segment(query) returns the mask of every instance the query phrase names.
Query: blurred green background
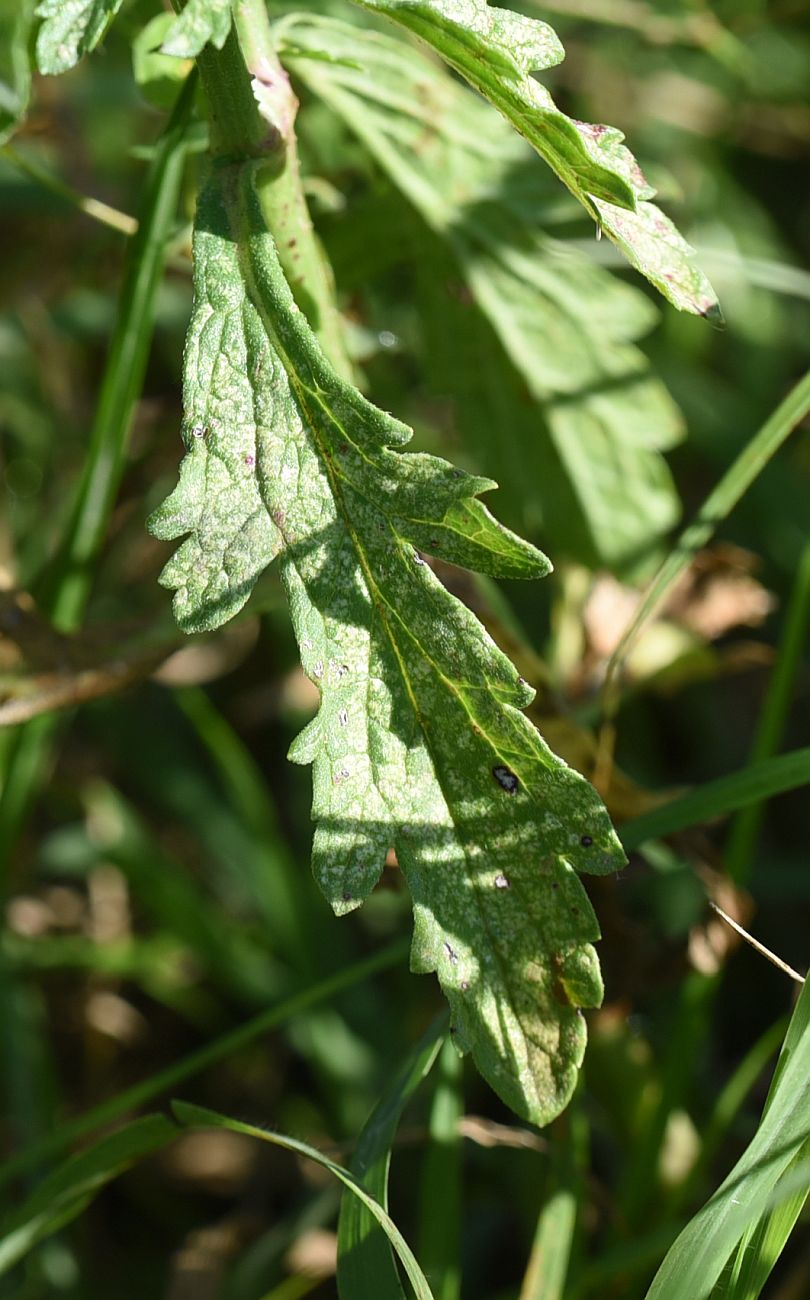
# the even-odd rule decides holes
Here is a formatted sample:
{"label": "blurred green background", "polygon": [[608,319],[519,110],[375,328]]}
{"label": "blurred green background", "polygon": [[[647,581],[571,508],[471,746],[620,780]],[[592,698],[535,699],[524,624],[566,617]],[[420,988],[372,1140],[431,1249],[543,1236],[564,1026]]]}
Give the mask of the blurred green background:
{"label": "blurred green background", "polygon": [[[274,573],[232,628],[180,645],[157,576],[170,550],[147,537],[143,519],[173,486],[180,454],[181,356],[191,297],[187,235],[204,154],[201,128],[190,137],[177,230],[158,300],[155,336],[122,482],[81,635],[55,635],[35,603],[69,515],[118,305],[127,236],[84,215],[41,174],[132,215],[177,83],[133,80],[131,46],[162,6],[138,0],[126,5],[102,48],[63,78],[37,78],[26,126],[0,157],[0,467],[6,504],[0,520],[0,720],[48,714],[55,690],[61,702],[32,801],[1,816],[4,902],[0,973],[2,1143],[10,1156],[284,997],[409,933],[409,900],[394,865],[363,910],[336,921],[310,878],[310,771],[287,764],[286,749],[318,701],[300,670],[282,590]],[[590,775],[600,673],[632,609],[633,589],[651,574],[679,517],[688,517],[806,366],[810,333],[810,26],[803,0],[643,3],[639,0],[564,0],[522,7],[556,26],[568,58],[544,79],[569,114],[620,126],[718,290],[726,320],[722,329],[657,303],[532,164],[529,219],[635,289],[648,330],[639,345],[683,416],[667,405],[658,442],[638,449],[639,477],[583,485],[609,522],[626,511],[634,552],[613,555],[581,529],[575,507],[532,460],[552,417],[467,306],[439,244],[346,127],[300,84],[302,157],[313,214],[333,263],[348,337],[368,395],[415,426],[417,444],[502,480],[490,507],[549,553],[556,572],[542,583],[492,585],[447,575],[540,691],[534,712],[551,744]],[[806,789],[771,802],[761,828],[725,822],[685,832],[591,890],[604,933],[605,1008],[593,1017],[583,1083],[569,1112],[542,1134],[524,1132],[465,1063],[463,1081],[461,1264],[465,1300],[517,1297],[539,1208],[557,1190],[575,1193],[580,1207],[565,1298],[640,1296],[675,1230],[730,1166],[754,1130],[793,986],[706,913],[706,889],[791,965],[804,969],[810,908]],[[631,655],[618,722],[618,773],[605,793],[617,820],[646,810],[652,793],[710,780],[747,764],[790,606],[807,609],[810,438],[805,424],[765,470]],[[118,1181],[73,1225],[0,1283],[0,1297],[252,1299],[333,1296],[335,1188],[295,1158],[219,1133],[192,1135]],[[390,968],[197,1074],[178,1090],[185,1098],[298,1135],[345,1158],[381,1087],[442,1004],[435,981],[409,976],[404,954]],[[409,1110],[392,1163],[392,1213],[418,1251],[431,1175],[425,1150],[431,1084]],[[799,748],[810,734],[810,670],[803,648],[790,681],[790,709],[777,749]],[[796,1234],[767,1293],[778,1300],[810,1294],[810,1245]],[[13,783],[20,737],[8,724],[0,734],[1,771]],[[658,505],[645,523],[645,457],[653,458]],[[11,1206],[37,1169],[4,1189]],[[128,686],[111,690],[121,661],[132,666]]]}

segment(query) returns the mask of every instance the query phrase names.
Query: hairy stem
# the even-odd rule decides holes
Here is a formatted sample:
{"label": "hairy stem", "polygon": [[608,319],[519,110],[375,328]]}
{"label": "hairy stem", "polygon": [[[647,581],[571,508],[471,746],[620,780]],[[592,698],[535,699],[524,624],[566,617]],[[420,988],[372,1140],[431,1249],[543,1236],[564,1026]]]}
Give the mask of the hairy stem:
{"label": "hairy stem", "polygon": [[279,259],[297,304],[306,317],[328,357],[344,377],[352,378],[351,364],[346,353],[336,306],[332,272],[313,228],[302,186],[294,125],[298,102],[276,52],[273,33],[262,0],[238,0],[234,7],[235,26],[220,52],[209,46],[197,58],[207,98],[211,125],[211,149],[214,166],[242,163],[258,157],[266,162],[256,184],[264,219],[278,249]]}

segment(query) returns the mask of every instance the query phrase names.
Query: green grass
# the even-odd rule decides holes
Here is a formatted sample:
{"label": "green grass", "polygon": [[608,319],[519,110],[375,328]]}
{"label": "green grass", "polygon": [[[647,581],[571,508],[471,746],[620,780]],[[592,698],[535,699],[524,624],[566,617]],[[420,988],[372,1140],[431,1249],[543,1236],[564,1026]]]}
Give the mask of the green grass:
{"label": "green grass", "polygon": [[[78,6],[70,33],[29,1],[0,10],[0,285],[0,701],[21,702],[32,721],[0,731],[0,1300],[99,1300],[199,1294],[215,1300],[360,1300],[417,1296],[443,1300],[785,1300],[806,1290],[810,996],[741,941],[707,906],[710,898],[794,969],[807,970],[806,792],[810,779],[808,332],[806,179],[797,166],[810,58],[792,7],[729,3],[663,15],[647,5],[548,5],[569,58],[539,74],[560,107],[542,101],[527,68],[553,61],[552,39],[481,6],[317,5],[294,17],[249,0],[231,37],[228,5],[194,0],[179,31],[200,68],[158,52],[171,17],[156,0]],[[161,533],[196,527],[199,550],[174,563],[208,631],[182,640],[157,579],[170,554],[144,527],[167,497],[183,507]],[[698,255],[663,244],[649,208],[622,233],[620,203],[647,202],[614,137],[581,124],[616,121]],[[166,647],[167,663],[81,704],[88,672],[112,682],[139,645]],[[716,275],[725,326],[674,310],[619,259],[628,257],[680,305],[709,308],[700,269]],[[256,429],[260,463],[220,496],[234,429]],[[250,548],[257,500],[283,539],[282,576]],[[227,628],[205,583],[220,581],[219,552],[246,604]],[[193,454],[203,426],[206,475],[174,496],[182,427]],[[373,857],[381,878],[358,909],[341,873]],[[223,202],[197,219],[196,304],[190,255],[197,196],[212,174]],[[360,801],[332,761],[345,738],[367,781]],[[316,762],[316,870],[338,919],[312,876],[311,773],[286,761],[290,752]],[[212,323],[239,287],[242,334],[214,337]],[[243,59],[264,67],[262,118]],[[535,727],[598,795],[537,746]],[[323,684],[330,656],[350,674]],[[593,240],[595,212],[614,245]],[[274,43],[301,105],[295,113]]]}

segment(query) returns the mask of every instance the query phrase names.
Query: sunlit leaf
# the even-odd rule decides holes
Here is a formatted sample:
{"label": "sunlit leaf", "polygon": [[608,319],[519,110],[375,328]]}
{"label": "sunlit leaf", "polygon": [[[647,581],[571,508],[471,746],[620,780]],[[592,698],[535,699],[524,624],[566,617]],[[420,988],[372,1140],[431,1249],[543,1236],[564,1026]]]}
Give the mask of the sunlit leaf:
{"label": "sunlit leaf", "polygon": [[387,16],[423,40],[491,102],[531,144],[628,259],[677,308],[706,316],[720,314],[716,297],[705,275],[692,263],[692,251],[669,219],[649,201],[654,194],[630,151],[624,146],[622,133],[614,128],[574,120],[558,110],[547,90],[531,75],[560,63],[564,52],[553,30],[539,20],[487,5],[485,0],[358,0],[365,8]]}
{"label": "sunlit leaf", "polygon": [[174,18],[164,37],[161,47],[162,54],[183,58],[193,58],[210,42],[218,49],[222,48],[230,30],[232,17],[231,0],[188,0],[181,12]]}
{"label": "sunlit leaf", "polygon": [[[427,367],[435,387],[458,407],[460,432],[504,488],[511,516],[526,528],[542,524],[560,552],[590,563],[618,566],[636,561],[678,519],[678,503],[666,465],[658,453],[680,437],[681,421],[672,401],[632,341],[656,318],[648,298],[542,232],[538,224],[554,201],[546,174],[523,141],[446,71],[403,42],[325,18],[282,19],[288,64],[352,129],[437,237],[426,242],[421,229],[410,241],[418,268]],[[333,53],[329,64],[313,57],[324,46]],[[493,429],[508,431],[508,437],[493,437]]]}
{"label": "sunlit leaf", "polygon": [[392,846],[412,893],[416,923],[411,963],[416,971],[436,970],[450,1002],[458,1046],[470,1048],[482,1073],[515,1111],[544,1124],[569,1098],[586,1041],[580,1007],[599,1004],[602,988],[593,944],[597,923],[576,871],[613,872],[624,858],[600,799],[586,781],[555,757],[521,710],[533,694],[475,619],[438,581],[420,551],[491,574],[529,578],[547,572],[546,558],[495,521],[475,495],[493,486],[435,458],[391,449],[406,442],[411,431],[365,399],[329,365],[285,281],[256,193],[256,164],[219,169],[201,198],[195,237],[195,306],[185,355],[185,456],[178,488],[151,518],[152,531],[165,540],[191,533],[163,572],[164,584],[174,587],[177,619],[188,631],[215,627],[244,604],[259,573],[279,553],[305,671],[321,691],[321,711],[291,748],[293,761],[314,763],[315,874],[337,913],[358,907],[377,881]]}
{"label": "sunlit leaf", "polygon": [[43,21],[38,33],[36,46],[37,64],[41,73],[53,75],[63,73],[75,65],[83,55],[91,51],[97,46],[121,6],[122,0],[40,0],[36,13]]}

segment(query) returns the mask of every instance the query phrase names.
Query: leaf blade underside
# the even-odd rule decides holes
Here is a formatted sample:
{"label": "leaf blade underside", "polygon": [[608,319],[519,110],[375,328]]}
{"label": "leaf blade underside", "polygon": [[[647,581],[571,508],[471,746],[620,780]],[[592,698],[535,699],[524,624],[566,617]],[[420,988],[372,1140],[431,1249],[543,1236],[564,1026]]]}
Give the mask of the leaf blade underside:
{"label": "leaf blade underside", "polygon": [[412,965],[418,972],[436,970],[451,1006],[458,1045],[471,1050],[482,1073],[513,1110],[543,1124],[566,1105],[584,1049],[585,1027],[578,1008],[599,1004],[602,988],[593,945],[599,928],[576,871],[610,872],[625,860],[601,801],[587,782],[553,755],[521,710],[533,695],[469,610],[444,590],[419,551],[497,575],[538,577],[549,569],[545,557],[495,522],[474,494],[493,486],[430,456],[393,451],[411,436],[407,428],[369,403],[331,368],[293,299],[261,216],[253,164],[219,169],[201,198],[195,235],[195,303],[186,355],[186,453],[179,486],[149,522],[154,535],[168,539],[191,533],[164,570],[163,583],[176,588],[176,616],[188,631],[218,626],[243,605],[259,572],[278,554],[305,670],[321,691],[320,712],[292,746],[291,759],[314,764],[314,874],[337,914],[356,908],[374,887],[392,846],[412,894],[415,920]]}

